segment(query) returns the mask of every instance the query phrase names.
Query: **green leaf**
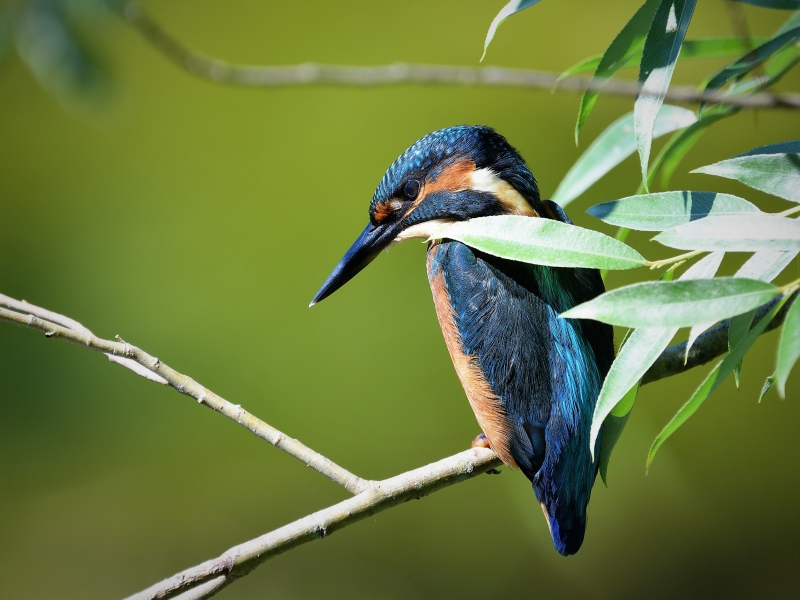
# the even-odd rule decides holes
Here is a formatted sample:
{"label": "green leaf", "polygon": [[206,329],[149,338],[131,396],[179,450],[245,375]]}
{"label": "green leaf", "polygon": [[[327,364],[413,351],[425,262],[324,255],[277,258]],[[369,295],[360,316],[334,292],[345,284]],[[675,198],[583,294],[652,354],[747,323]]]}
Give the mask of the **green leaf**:
{"label": "green leaf", "polygon": [[768,38],[756,37],[745,38],[733,37],[725,38],[711,38],[696,40],[688,40],[684,41],[681,51],[681,59],[723,58],[736,55],[742,52],[746,52],[755,46],[762,45]]}
{"label": "green leaf", "polygon": [[775,33],[772,37],[776,37],[791,30],[800,25],[800,10],[799,10],[791,15]]}
{"label": "green leaf", "polygon": [[[594,74],[593,79],[608,79],[625,66],[628,61],[639,56],[650,24],[658,6],[660,0],[646,0],[614,39],[600,60]],[[577,145],[581,129],[599,96],[600,90],[588,90],[582,95],[575,131],[575,140]]]}
{"label": "green leaf", "polygon": [[687,269],[680,278],[680,280],[710,279],[714,277],[724,257],[724,252],[715,252],[705,256]]}
{"label": "green leaf", "polygon": [[762,280],[760,281],[770,282],[786,268],[798,254],[798,251],[789,252],[761,251],[753,254],[740,268],[736,273],[735,277]]}
{"label": "green leaf", "polygon": [[579,305],[561,314],[561,318],[585,318],[597,320],[614,325],[633,327],[682,327],[725,319],[750,310],[768,301],[778,294],[778,288],[773,285],[755,280],[736,278],[718,278],[668,282],[643,282],[610,291],[588,302]]}
{"label": "green leaf", "polygon": [[574,65],[568,68],[559,75],[557,82],[564,78],[589,71],[595,71],[602,58],[602,55],[595,55],[590,57],[583,59]]}
{"label": "green leaf", "polygon": [[[69,12],[76,9],[68,2],[21,2],[12,19],[14,44],[20,57],[32,73],[41,87],[54,96],[63,107],[69,110],[86,109],[93,103],[104,99],[109,91],[111,82],[105,67],[82,37],[81,30],[73,21],[78,20]],[[95,9],[102,8],[98,2]]]}
{"label": "green leaf", "polygon": [[607,472],[611,454],[625,427],[629,418],[631,409],[638,391],[638,383],[630,390],[618,405],[619,406],[625,405],[628,409],[621,415],[609,414],[605,419],[603,423],[603,432],[598,453],[598,466],[599,472],[604,484],[608,486],[607,477]]}
{"label": "green leaf", "polygon": [[712,251],[717,250],[751,252],[766,250],[773,251],[800,251],[800,220],[762,213],[753,213],[746,215],[722,216],[711,216],[686,223],[662,232],[652,239],[662,244],[677,249]]}
{"label": "green leaf", "polygon": [[[603,481],[607,484],[605,472],[610,458],[610,454],[626,423],[634,402],[640,379],[660,355],[678,330],[678,328],[641,328],[628,331],[619,352],[604,382],[595,408],[592,421],[590,449],[594,449],[601,421],[602,431],[599,456],[599,467]],[[687,280],[711,277],[715,274],[719,263],[716,256],[708,255],[693,265],[681,275],[681,280]],[[675,273],[673,268],[663,274],[661,280],[670,281]]]}
{"label": "green leaf", "polygon": [[[724,257],[725,252],[713,252],[694,265],[691,269],[697,269],[702,266],[702,271],[700,271],[694,276],[689,278],[695,279],[704,278],[709,279],[714,277]],[[689,351],[698,337],[715,323],[715,322],[704,323],[695,325],[691,328],[686,345],[685,360],[688,360]],[[691,271],[690,268],[685,275]],[[687,279],[685,276],[681,279]]]}
{"label": "green leaf", "polygon": [[[766,282],[770,282],[797,256],[799,252],[776,252],[764,251],[755,253],[736,273],[736,277],[756,279]],[[728,330],[728,345],[730,350],[743,340],[750,328],[755,315],[755,309],[746,313],[732,317]],[[739,374],[741,367],[741,362],[734,371],[738,388]]]}
{"label": "green leaf", "polygon": [[682,407],[658,435],[654,441],[648,454],[646,468],[649,470],[657,451],[667,438],[692,416],[702,404],[719,386],[741,360],[757,338],[765,329],[789,297],[783,297],[759,322],[748,334],[721,362],[717,364],[693,395]]}
{"label": "green leaf", "polygon": [[[592,418],[591,439],[589,447],[593,452],[601,421],[603,425],[603,434],[600,439],[599,468],[603,482],[607,485],[606,474],[611,453],[624,428],[636,397],[641,378],[661,354],[678,331],[677,327],[667,328],[647,327],[636,329],[629,329],[600,391]],[[694,264],[681,275],[681,280],[698,279],[714,277],[722,257],[710,254]],[[661,277],[661,281],[671,281],[676,269],[670,267]]]}
{"label": "green leaf", "polygon": [[483,52],[480,60],[483,61],[487,51],[488,47],[492,40],[499,26],[506,18],[531,6],[537,3],[540,0],[510,0],[500,11],[495,17],[491,23],[485,40]]}
{"label": "green leaf", "polygon": [[654,124],[669,86],[682,43],[696,4],[696,0],[662,0],[657,9],[645,41],[639,75],[641,90],[634,103],[634,126],[636,142],[640,157],[642,177],[647,192],[647,177],[650,151],[653,137]]}
{"label": "green leaf", "polygon": [[[562,180],[551,199],[563,207],[577,197],[617,165],[634,152],[636,148],[633,133],[633,113],[629,113],[613,122],[585,151]],[[691,110],[664,104],[655,122],[653,133],[655,138],[690,125],[698,119]]]}
{"label": "green leaf", "polygon": [[800,0],[734,0],[738,2],[766,8],[786,10],[795,10],[800,9]]}
{"label": "green leaf", "polygon": [[559,267],[577,267],[619,269],[628,269],[643,266],[646,260],[636,251],[627,245],[599,232],[552,220],[519,216],[493,216],[472,219],[452,224],[446,231],[445,236],[492,255],[516,261]]}
{"label": "green leaf", "polygon": [[776,375],[776,380],[777,390],[781,398],[785,398],[785,388],[788,377],[794,365],[800,356],[800,303],[795,300],[788,311],[782,329],[778,349],[778,353]]}
{"label": "green leaf", "polygon": [[661,231],[710,216],[751,214],[760,212],[755,205],[739,197],[712,192],[676,191],[633,196],[599,204],[588,208],[587,213],[598,218],[607,223],[641,231]]}
{"label": "green leaf", "polygon": [[800,202],[800,139],[761,147],[729,159],[697,169],[692,172],[719,176],[737,180],[751,187],[794,202]]}
{"label": "green leaf", "polygon": [[764,383],[760,392],[758,402],[760,403],[768,392],[773,386],[775,382],[776,375],[774,373],[767,377]]}
{"label": "green leaf", "polygon": [[[768,38],[745,38],[732,37],[728,38],[712,38],[684,41],[680,59],[692,59],[721,58],[735,56],[765,42]],[[599,65],[603,55],[595,55],[580,61],[567,69],[559,76],[558,80],[581,73],[596,70]],[[641,60],[641,51],[630,55],[623,68],[630,68],[638,66]],[[644,35],[641,35],[640,42],[644,41]],[[644,30],[646,34],[646,25]]]}
{"label": "green leaf", "polygon": [[710,77],[705,87],[708,91],[718,89],[730,81],[740,79],[768,59],[774,54],[789,45],[794,43],[800,36],[800,27],[796,27],[769,40],[728,65]]}
{"label": "green leaf", "polygon": [[739,113],[741,109],[737,107],[718,106],[703,112],[700,119],[685,129],[677,131],[663,147],[653,162],[648,173],[648,185],[651,185],[657,175],[661,171],[661,187],[667,188],[672,175],[685,156],[698,140],[708,127],[721,120]]}
{"label": "green leaf", "polygon": [[[634,390],[641,378],[667,346],[679,328],[644,327],[635,329],[621,348],[605,379],[593,413],[589,448],[593,450],[601,428],[608,415],[612,413],[630,391]],[[624,416],[631,409],[623,407],[618,416]]]}

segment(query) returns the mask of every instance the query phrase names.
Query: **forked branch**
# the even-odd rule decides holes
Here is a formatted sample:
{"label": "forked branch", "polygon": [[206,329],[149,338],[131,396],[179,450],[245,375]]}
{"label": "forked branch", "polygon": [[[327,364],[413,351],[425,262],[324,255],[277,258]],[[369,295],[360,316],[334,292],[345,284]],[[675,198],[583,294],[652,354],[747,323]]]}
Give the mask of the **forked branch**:
{"label": "forked branch", "polygon": [[[132,596],[128,600],[182,599],[191,600],[209,598],[268,559],[302,544],[324,537],[348,525],[409,500],[417,499],[500,466],[502,462],[491,449],[475,448],[383,481],[370,481],[359,478],[296,440],[291,439],[241,408],[223,399],[187,376],[175,371],[156,358],[122,340],[116,341],[100,339],[74,320],[30,304],[0,295],[0,320],[44,332],[47,338],[55,337],[130,361],[156,375],[180,392],[234,420],[258,436],[302,461],[339,484],[355,495],[347,500],[312,514],[248,542],[231,548],[218,557],[179,573]],[[643,384],[682,372],[705,363],[727,351],[728,320],[699,337],[684,364],[685,343],[666,349],[644,377]],[[794,295],[768,326],[767,331],[781,326]],[[760,307],[754,322],[758,321],[777,300]]]}

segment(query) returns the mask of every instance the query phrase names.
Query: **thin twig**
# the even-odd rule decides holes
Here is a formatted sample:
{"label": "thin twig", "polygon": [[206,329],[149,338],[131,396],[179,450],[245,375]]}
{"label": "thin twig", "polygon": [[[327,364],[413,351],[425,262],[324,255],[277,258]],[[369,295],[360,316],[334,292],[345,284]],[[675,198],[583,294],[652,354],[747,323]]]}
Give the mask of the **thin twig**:
{"label": "thin twig", "polygon": [[[382,66],[360,66],[324,65],[312,63],[284,66],[261,66],[239,65],[209,57],[200,52],[190,49],[160,26],[136,0],[122,2],[120,11],[122,18],[141,33],[152,45],[179,67],[196,75],[216,82],[243,86],[272,87],[311,85],[378,86],[412,83],[433,85],[498,86],[579,92],[590,90],[621,96],[637,96],[642,90],[637,82],[614,79],[594,79],[590,77],[572,76],[559,79],[559,74],[532,70],[495,67],[479,67],[396,63]],[[690,86],[671,86],[666,95],[665,100],[687,103],[719,103],[753,109],[783,108],[800,109],[800,94],[794,93],[775,94],[766,92],[737,96],[721,91],[702,91]]]}
{"label": "thin twig", "polygon": [[[312,466],[356,495],[349,499],[230,549],[218,557],[179,573],[133,596],[128,600],[198,600],[209,598],[268,559],[299,545],[324,537],[346,526],[408,500],[418,498],[500,466],[501,462],[491,449],[475,448],[383,481],[376,482],[360,479],[295,440],[290,439],[239,407],[235,406],[141,350],[124,342],[105,340],[56,324],[52,321],[77,323],[62,315],[2,296],[6,305],[16,303],[28,314],[0,308],[0,320],[42,331],[48,337],[57,337],[99,351],[125,357],[164,377],[175,389],[192,397],[243,425],[258,436]],[[699,366],[726,352],[729,321],[725,321],[698,338],[684,364],[685,342],[666,349],[644,377],[642,383],[646,384]],[[795,294],[776,315],[765,331],[781,326]],[[758,309],[754,324],[770,310],[776,299]],[[50,317],[47,321],[34,314],[30,309]]]}
{"label": "thin twig", "polygon": [[121,340],[116,342],[96,337],[92,334],[68,328],[37,316],[31,312],[24,314],[0,307],[0,320],[6,321],[44,332],[48,338],[58,338],[111,355],[128,359],[159,375],[178,391],[194,398],[200,403],[222,414],[244,426],[257,436],[298,459],[354,494],[360,493],[370,485],[369,481],[360,478],[296,440],[289,437],[248,412],[238,405],[234,405],[201,385],[191,378],[176,371],[144,351]]}
{"label": "thin twig", "polygon": [[[91,337],[96,337],[90,330],[75,320],[31,304],[23,300],[16,300],[0,293],[0,307],[5,307],[25,313],[34,315],[43,319]],[[129,359],[106,353],[107,359],[124,367],[147,379],[163,385],[169,385],[164,378]]]}

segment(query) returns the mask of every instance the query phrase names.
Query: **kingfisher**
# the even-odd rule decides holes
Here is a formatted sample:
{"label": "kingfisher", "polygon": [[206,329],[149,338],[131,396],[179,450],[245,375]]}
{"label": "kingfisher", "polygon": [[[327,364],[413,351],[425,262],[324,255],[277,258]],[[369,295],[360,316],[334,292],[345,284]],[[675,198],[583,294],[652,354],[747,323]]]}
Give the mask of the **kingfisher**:
{"label": "kingfisher", "polygon": [[[537,181],[521,156],[502,135],[487,126],[460,126],[437,130],[419,139],[393,162],[376,188],[369,207],[369,222],[313,298],[311,306],[325,299],[367,266],[383,250],[408,239],[427,240],[427,272],[436,312],[447,349],[482,433],[472,444],[491,447],[507,467],[518,468],[529,479],[546,518],[555,548],[564,556],[577,553],[584,539],[588,503],[599,466],[589,447],[591,419],[601,386],[614,358],[612,326],[589,320],[560,319],[559,314],[604,292],[603,281],[596,269],[550,267],[518,262],[489,255],[447,237],[447,228],[455,222],[486,216],[511,215],[550,219],[572,224],[561,207],[552,201],[540,199]],[[600,432],[594,454],[599,455]]]}

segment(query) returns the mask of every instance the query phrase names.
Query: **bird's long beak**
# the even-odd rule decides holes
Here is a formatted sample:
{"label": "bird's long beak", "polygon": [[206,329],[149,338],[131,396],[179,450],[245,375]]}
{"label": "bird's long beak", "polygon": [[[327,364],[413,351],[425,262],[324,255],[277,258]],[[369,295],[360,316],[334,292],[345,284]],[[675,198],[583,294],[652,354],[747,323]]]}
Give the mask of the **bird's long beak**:
{"label": "bird's long beak", "polygon": [[389,225],[382,225],[374,226],[370,223],[360,235],[337,265],[314,297],[309,306],[316,304],[332,294],[350,280],[371,262],[384,248],[388,247],[396,235],[395,226]]}

